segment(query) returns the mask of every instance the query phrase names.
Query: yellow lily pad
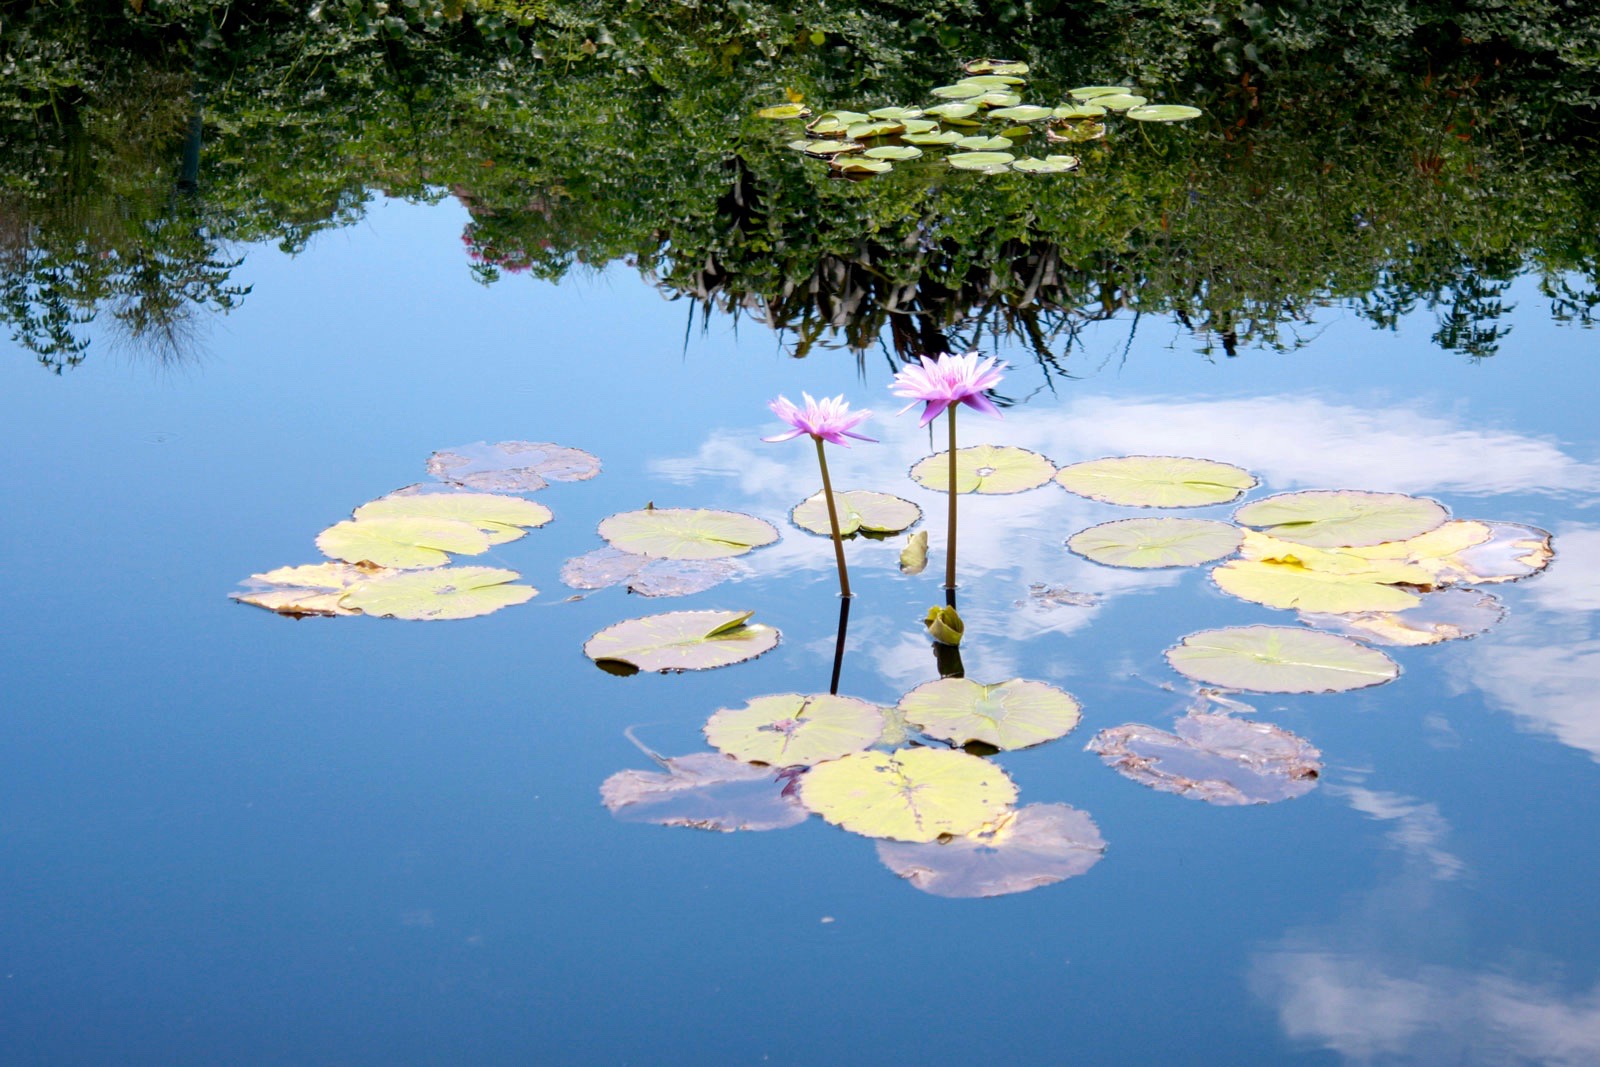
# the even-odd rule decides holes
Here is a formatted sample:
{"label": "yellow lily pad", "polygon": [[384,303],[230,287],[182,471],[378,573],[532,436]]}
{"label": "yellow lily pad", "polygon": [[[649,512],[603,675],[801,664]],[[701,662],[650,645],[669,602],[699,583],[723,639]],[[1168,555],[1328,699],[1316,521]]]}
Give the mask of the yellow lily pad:
{"label": "yellow lily pad", "polygon": [[927,735],[962,745],[976,741],[1004,751],[1025,748],[1062,737],[1076,727],[1081,718],[1081,706],[1070,694],[1042,682],[1017,679],[986,685],[964,678],[944,678],[918,686],[900,700],[899,709],[906,720]]}
{"label": "yellow lily pad", "polygon": [[422,492],[402,490],[358,507],[352,515],[358,521],[399,517],[449,518],[472,523],[487,534],[492,544],[505,543],[524,536],[525,528],[537,528],[551,521],[553,514],[548,507],[521,497],[498,494],[466,492]]}
{"label": "yellow lily pad", "polygon": [[375,578],[353,587],[342,599],[343,606],[371,615],[411,620],[441,620],[469,618],[488,614],[505,607],[526,602],[538,593],[532,586],[511,584],[521,575],[508,569],[477,566],[464,566],[415,571]]}
{"label": "yellow lily pad", "polygon": [[1335,573],[1310,569],[1299,564],[1268,561],[1234,560],[1213,569],[1210,576],[1222,590],[1241,599],[1277,608],[1337,614],[1377,611],[1401,611],[1421,603],[1418,595],[1399,586],[1376,581],[1364,574]]}
{"label": "yellow lily pad", "polygon": [[756,113],[757,117],[768,119],[782,120],[803,118],[811,113],[810,109],[801,104],[794,102],[760,108]]}
{"label": "yellow lily pad", "polygon": [[356,584],[391,572],[384,568],[368,565],[327,562],[326,563],[283,567],[252,576],[246,583],[248,590],[229,594],[233,600],[292,617],[357,615],[359,611],[343,606],[340,602],[345,593]]}
{"label": "yellow lily pad", "polygon": [[967,834],[1000,817],[1014,803],[1018,790],[1001,768],[989,761],[959,751],[927,748],[910,748],[888,752],[860,752],[817,765],[800,779],[801,803],[829,822],[865,836],[906,841],[933,841],[946,834]]}
{"label": "yellow lily pad", "polygon": [[1089,814],[1065,804],[1033,804],[1011,811],[971,833],[939,841],[924,843],[879,841],[876,847],[879,861],[921,891],[947,898],[987,898],[1032,890],[1086,873],[1103,857],[1107,845]]}
{"label": "yellow lily pad", "polygon": [[1244,531],[1232,524],[1213,520],[1160,517],[1118,520],[1091,527],[1072,536],[1066,543],[1071,551],[1104,565],[1135,568],[1158,568],[1192,566],[1232,555],[1239,547]]}
{"label": "yellow lily pad", "polygon": [[1182,674],[1203,684],[1260,692],[1309,693],[1346,691],[1386,683],[1399,676],[1399,666],[1383,653],[1341,636],[1299,628],[1256,625],[1208,630],[1191,634],[1165,653],[1170,664]]}
{"label": "yellow lily pad", "polygon": [[746,762],[766,764],[776,767],[809,766],[866,749],[878,742],[886,723],[881,708],[860,699],[824,694],[807,695],[788,693],[754,698],[741,708],[720,710],[713,714],[704,727],[705,736],[712,747]]}
{"label": "yellow lily pad", "polygon": [[737,556],[776,541],[779,535],[775,527],[761,519],[741,513],[702,509],[650,508],[610,516],[601,522],[598,529],[604,539],[620,550],[646,556],[670,559],[707,559]]}
{"label": "yellow lily pad", "polygon": [[928,552],[928,535],[925,530],[916,532],[909,537],[906,545],[902,550],[899,557],[899,566],[902,573],[909,575],[916,575],[922,573],[926,567]]}
{"label": "yellow lily pad", "polygon": [[488,550],[491,538],[475,525],[458,519],[398,516],[387,518],[343,521],[323,531],[316,538],[317,547],[330,557],[352,563],[370,563],[377,566],[404,569],[435,567],[447,564],[451,554],[478,555]]}
{"label": "yellow lily pad", "polygon": [[[882,534],[894,534],[909,528],[921,519],[922,511],[915,503],[890,494],[865,490],[852,490],[835,494],[835,504],[841,536],[851,536],[859,532]],[[825,497],[819,492],[795,507],[791,513],[791,520],[798,526],[813,533],[830,536],[832,532]]]}
{"label": "yellow lily pad", "polygon": [[1235,522],[1260,529],[1277,538],[1316,547],[1359,547],[1412,538],[1442,525],[1449,517],[1445,508],[1436,501],[1397,493],[1379,493],[1349,490],[1317,490],[1274,495],[1242,506],[1234,513]]}
{"label": "yellow lily pad", "polygon": [[1232,501],[1257,484],[1255,477],[1239,467],[1216,461],[1184,457],[1148,456],[1111,457],[1072,464],[1060,469],[1054,477],[1067,491],[1099,501],[1126,506],[1153,507],[1199,507]]}
{"label": "yellow lily pad", "polygon": [[[1028,450],[1012,446],[979,445],[956,450],[956,493],[1009,494],[1037,488],[1048,483],[1054,475],[1054,466],[1046,457]],[[911,468],[910,475],[915,482],[930,490],[948,492],[948,450],[926,457]]]}
{"label": "yellow lily pad", "polygon": [[779,631],[766,625],[749,623],[752,611],[711,610],[674,612],[626,620],[596,633],[584,646],[585,653],[605,670],[625,674],[642,670],[664,672],[711,669],[748,660],[769,651],[779,643]]}

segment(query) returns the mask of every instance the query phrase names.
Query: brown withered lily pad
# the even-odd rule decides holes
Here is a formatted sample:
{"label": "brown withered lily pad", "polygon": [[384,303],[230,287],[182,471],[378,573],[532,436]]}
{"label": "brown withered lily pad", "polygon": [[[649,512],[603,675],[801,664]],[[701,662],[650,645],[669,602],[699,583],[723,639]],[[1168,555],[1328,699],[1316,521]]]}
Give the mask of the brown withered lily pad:
{"label": "brown withered lily pad", "polygon": [[682,596],[705,591],[733,577],[747,572],[746,568],[731,560],[720,559],[698,560],[673,560],[648,557],[610,547],[603,547],[566,561],[561,570],[561,581],[572,588],[590,590],[625,584],[629,592],[648,597]]}
{"label": "brown withered lily pad", "polygon": [[611,775],[601,786],[601,799],[618,820],[728,832],[782,829],[805,821],[809,813],[789,791],[791,776],[769,767],[755,767],[719,753],[697,753],[679,757],[654,757],[664,770],[658,772],[629,769]]}
{"label": "brown withered lily pad", "polygon": [[1271,803],[1304,795],[1314,789],[1322,771],[1321,753],[1307,741],[1276,726],[1226,715],[1196,712],[1179,720],[1172,733],[1144,724],[1129,724],[1101,731],[1086,746],[1120,774],[1151,788],[1225,806]]}
{"label": "brown withered lily pad", "polygon": [[427,463],[428,473],[437,479],[481,490],[515,492],[529,492],[545,488],[552,481],[580,481],[595,477],[601,470],[600,459],[579,449],[543,442],[507,441],[492,444],[481,442],[433,453]]}
{"label": "brown withered lily pad", "polygon": [[1083,874],[1102,859],[1106,845],[1090,815],[1065,804],[1034,804],[1010,811],[975,832],[939,841],[918,844],[881,840],[876,844],[880,862],[920,890],[934,895],[953,898],[993,897],[1027,891]]}

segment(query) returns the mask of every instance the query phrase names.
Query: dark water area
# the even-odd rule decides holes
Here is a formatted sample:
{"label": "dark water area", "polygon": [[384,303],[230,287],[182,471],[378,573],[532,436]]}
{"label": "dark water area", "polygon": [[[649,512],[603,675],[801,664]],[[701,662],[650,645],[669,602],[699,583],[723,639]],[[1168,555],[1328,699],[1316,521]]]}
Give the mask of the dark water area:
{"label": "dark water area", "polygon": [[[5,611],[0,626],[0,1023],[14,1064],[789,1063],[1589,1064],[1600,1060],[1600,848],[1600,537],[1595,342],[1583,294],[1594,292],[1592,109],[1534,39],[1498,58],[1569,103],[1546,114],[1528,92],[1467,86],[1472,49],[1434,77],[1367,71],[1373,95],[1400,83],[1482,111],[1432,119],[1424,106],[1363,137],[1274,92],[1315,64],[1227,70],[1228,48],[1168,69],[1131,36],[1075,83],[1125,75],[1208,109],[1201,124],[1111,135],[1072,186],[906,170],[861,184],[828,180],[748,113],[789,86],[848,105],[895,95],[993,43],[957,21],[949,46],[862,38],[860,67],[800,47],[718,68],[578,29],[559,79],[553,22],[523,26],[517,71],[547,95],[518,97],[482,53],[502,37],[335,52],[346,83],[384,89],[350,112],[331,82],[295,126],[261,88],[209,74],[195,199],[170,199],[192,98],[180,83],[161,137],[74,141],[10,96],[7,157],[46,163],[9,169],[2,257],[12,338],[0,347],[0,410],[12,450],[0,476]],[[1224,595],[1201,567],[1143,571],[1092,564],[1062,543],[1093,524],[1150,513],[1042,488],[961,499],[960,600],[968,678],[1042,680],[1077,697],[1083,721],[1060,741],[993,756],[1028,804],[1067,804],[1089,815],[1107,844],[1100,862],[1059,883],[990,899],[941,899],[886,869],[872,840],[811,817],[782,831],[721,833],[619,820],[600,802],[601,783],[660,756],[706,752],[706,717],[766,693],[825,693],[835,666],[838,589],[829,540],[793,527],[788,512],[819,487],[809,441],[774,442],[773,396],[846,396],[879,442],[828,451],[835,486],[889,491],[920,504],[933,548],[924,574],[901,573],[903,536],[847,543],[854,592],[838,690],[884,707],[940,674],[922,615],[941,599],[945,499],[905,473],[942,444],[888,388],[904,354],[934,337],[1007,360],[1000,421],[962,409],[962,444],[1020,445],[1060,466],[1110,455],[1207,456],[1255,474],[1247,500],[1308,488],[1403,492],[1439,500],[1457,517],[1527,524],[1553,533],[1554,561],[1541,574],[1491,587],[1506,616],[1480,637],[1388,652],[1402,671],[1392,683],[1341,693],[1202,693],[1162,653],[1196,630],[1299,623],[1295,614]],[[555,441],[599,456],[600,476],[531,493],[555,520],[467,562],[510,568],[540,591],[530,602],[464,621],[279,617],[228,599],[249,574],[320,559],[314,538],[360,504],[422,480],[435,450],[499,440]],[[1321,752],[1315,787],[1275,804],[1220,806],[1139,785],[1083,747],[1100,731],[1135,722],[1169,730],[1194,707],[1279,726]],[[600,547],[599,521],[646,505],[743,511],[781,531],[731,582],[678,599],[564,586],[562,564]],[[626,618],[679,609],[750,610],[782,638],[765,656],[714,671],[614,677],[583,655],[589,635]],[[614,119],[564,144],[543,127],[563,85]],[[642,148],[606,132],[675,110],[695,138],[665,132]],[[90,92],[73,100],[81,132],[136,126]],[[1268,87],[1232,134],[1224,110],[1239,80]],[[405,46],[433,59],[431,82],[393,58]],[[1330,176],[1305,198],[1283,192],[1312,173]],[[1231,503],[1179,513],[1227,521]],[[72,170],[65,144],[100,160]]]}

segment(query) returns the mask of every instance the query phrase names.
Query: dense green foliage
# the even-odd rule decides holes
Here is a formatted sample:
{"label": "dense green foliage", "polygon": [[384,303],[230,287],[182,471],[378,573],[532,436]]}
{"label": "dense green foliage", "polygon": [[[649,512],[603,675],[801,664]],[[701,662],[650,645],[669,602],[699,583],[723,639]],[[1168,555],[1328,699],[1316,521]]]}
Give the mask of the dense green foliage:
{"label": "dense green foliage", "polygon": [[[0,312],[17,341],[55,369],[83,358],[85,322],[107,313],[132,336],[175,353],[197,309],[229,310],[247,294],[228,280],[244,244],[267,240],[297,251],[318,231],[355,221],[372,195],[458,199],[473,215],[464,240],[483,280],[520,272],[553,279],[579,265],[629,261],[670,295],[760,317],[795,334],[799,354],[832,339],[862,352],[886,336],[904,353],[1018,334],[1052,363],[1067,358],[1077,325],[1127,309],[1175,315],[1231,354],[1242,343],[1293,344],[1295,326],[1328,300],[1351,300],[1380,325],[1418,304],[1434,307],[1440,345],[1478,356],[1495,352],[1500,295],[1517,273],[1537,271],[1558,314],[1589,317],[1597,301],[1600,182],[1600,17],[1562,0],[1463,3],[1353,0],[1317,5],[1160,0],[1036,3],[646,3],[641,0],[327,0],[322,4],[65,0],[0,6]],[[857,185],[779,147],[793,127],[751,118],[755,107],[797,95],[821,107],[917,102],[965,57],[999,53],[1032,61],[1035,98],[1086,82],[1129,79],[1165,98],[1203,105],[1207,117],[1186,127],[1123,128],[1088,153],[1080,176],[979,178],[915,166]]]}

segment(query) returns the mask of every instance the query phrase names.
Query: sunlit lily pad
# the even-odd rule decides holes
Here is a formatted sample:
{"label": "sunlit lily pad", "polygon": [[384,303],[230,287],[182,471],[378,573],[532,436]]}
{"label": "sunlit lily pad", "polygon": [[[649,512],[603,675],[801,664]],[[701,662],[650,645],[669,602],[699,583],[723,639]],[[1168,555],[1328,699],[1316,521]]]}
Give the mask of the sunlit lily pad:
{"label": "sunlit lily pad", "polygon": [[985,108],[1007,108],[1020,104],[1020,96],[1011,92],[992,90],[972,100],[973,103]]}
{"label": "sunlit lily pad", "polygon": [[962,135],[954,130],[923,133],[908,133],[901,138],[909,144],[918,145],[953,145],[962,139]]}
{"label": "sunlit lily pad", "polygon": [[1154,507],[1195,507],[1229,502],[1256,485],[1256,479],[1249,472],[1232,465],[1210,460],[1182,457],[1128,456],[1092,460],[1064,466],[1055,476],[1056,481],[1070,492],[1107,503],[1129,506]]}
{"label": "sunlit lily pad", "polygon": [[610,626],[591,637],[584,647],[586,655],[614,673],[627,673],[626,666],[643,671],[671,672],[717,668],[751,659],[772,649],[779,641],[779,631],[769,626],[748,622],[754,612],[712,610],[675,612],[632,619]]}
{"label": "sunlit lily pad", "polygon": [[898,121],[882,120],[876,120],[867,122],[854,124],[847,129],[846,134],[847,138],[858,141],[878,137],[887,136],[901,131],[903,127]]}
{"label": "sunlit lily pad", "polygon": [[953,102],[932,106],[924,109],[925,114],[936,115],[948,119],[965,119],[975,114],[978,110],[977,105],[964,102]]}
{"label": "sunlit lily pad", "polygon": [[[865,490],[852,490],[835,494],[835,504],[841,536],[849,536],[861,531],[880,534],[893,534],[907,529],[922,518],[921,509],[915,503],[889,494]],[[797,506],[790,514],[795,525],[814,533],[832,536],[825,497],[819,492]]]}
{"label": "sunlit lily pad", "polygon": [[840,133],[852,125],[866,121],[870,118],[869,114],[845,110],[830,110],[819,115],[807,128],[813,132]]}
{"label": "sunlit lily pad", "polygon": [[1020,76],[1029,73],[1029,64],[1021,61],[986,58],[968,61],[962,65],[967,73],[974,75],[990,74]]}
{"label": "sunlit lily pad", "polygon": [[1208,630],[1188,635],[1179,645],[1167,650],[1167,659],[1176,670],[1194,680],[1231,689],[1265,692],[1300,693],[1339,692],[1381,684],[1398,677],[1399,666],[1385,654],[1343,637],[1299,628],[1257,625]]}
{"label": "sunlit lily pad", "polygon": [[910,536],[899,557],[899,566],[902,573],[909,575],[921,574],[926,567],[928,552],[928,536],[926,531],[919,531]]}
{"label": "sunlit lily pad", "polygon": [[508,569],[478,566],[460,566],[407,572],[375,578],[353,587],[343,598],[343,605],[369,615],[421,621],[463,619],[489,614],[502,608],[526,602],[538,593],[532,586],[512,584],[521,575]]}
{"label": "sunlit lily pad", "polygon": [[250,576],[245,590],[230,594],[231,599],[291,617],[356,615],[360,612],[341,604],[344,594],[355,585],[384,574],[393,573],[384,568],[357,564],[327,562],[316,564],[283,567]]}
{"label": "sunlit lily pad", "polygon": [[1112,86],[1097,85],[1080,87],[1069,90],[1069,95],[1079,101],[1091,100],[1100,97],[1114,95],[1125,95],[1130,92],[1129,88],[1124,86]]}
{"label": "sunlit lily pad", "polygon": [[1448,589],[1422,595],[1419,605],[1396,612],[1366,612],[1351,614],[1323,614],[1302,612],[1299,619],[1309,626],[1359,639],[1374,644],[1411,647],[1473,637],[1490,629],[1504,617],[1505,607],[1494,595],[1471,589]]}
{"label": "sunlit lily pad", "polygon": [[1315,490],[1274,495],[1242,506],[1235,512],[1234,519],[1243,525],[1255,527],[1281,539],[1317,547],[1366,546],[1411,538],[1440,526],[1449,518],[1446,509],[1436,501],[1397,493],[1381,493],[1347,490]]}
{"label": "sunlit lily pad", "polygon": [[[1054,475],[1054,466],[1045,456],[1014,446],[979,445],[956,450],[956,489],[957,493],[1008,494],[1030,490],[1047,484]],[[948,452],[940,452],[925,458],[912,467],[910,475],[920,486],[936,491],[948,492]]]}
{"label": "sunlit lily pad", "polygon": [[1108,127],[1102,122],[1089,119],[1080,121],[1069,121],[1054,123],[1046,128],[1046,136],[1049,141],[1071,143],[1084,143],[1105,138]]}
{"label": "sunlit lily pad", "polygon": [[855,698],[824,694],[806,695],[790,693],[755,698],[739,709],[721,709],[711,716],[703,729],[710,744],[722,752],[747,762],[768,764],[776,767],[809,766],[869,748],[880,740],[885,724],[882,708]]}
{"label": "sunlit lily pad", "polygon": [[705,559],[733,557],[776,541],[779,535],[775,527],[761,519],[740,513],[705,509],[652,508],[609,516],[599,524],[599,534],[617,549],[641,555],[670,559]]}
{"label": "sunlit lily pad", "polygon": [[[958,101],[964,101],[980,97],[988,91],[984,86],[967,83],[960,83],[937,87],[931,90],[931,94],[942,99]],[[938,111],[937,107],[923,109],[928,113],[944,113]]]}
{"label": "sunlit lily pad", "polygon": [[887,173],[893,170],[892,163],[879,159],[862,158],[854,156],[835,156],[829,164],[836,171],[843,174],[861,176]]}
{"label": "sunlit lily pad", "polygon": [[843,154],[863,151],[864,146],[854,141],[814,140],[796,140],[788,143],[788,147],[818,158],[828,158]]}
{"label": "sunlit lily pad", "polygon": [[679,757],[657,759],[665,771],[624,770],[607,778],[600,790],[603,803],[618,820],[728,832],[782,829],[805,821],[810,814],[792,794],[790,777],[769,767],[756,767],[719,753],[697,753]]}
{"label": "sunlit lily pad", "polygon": [[919,109],[894,106],[890,106],[871,110],[868,115],[874,119],[902,122],[908,119],[918,119],[923,115],[923,111]]}
{"label": "sunlit lily pad", "polygon": [[1344,548],[1321,548],[1289,541],[1253,530],[1246,530],[1240,546],[1240,555],[1243,560],[1285,564],[1334,575],[1346,576],[1372,582],[1401,583],[1424,587],[1436,584],[1432,572],[1420,564],[1404,558],[1385,558],[1362,549]]}
{"label": "sunlit lily pad", "polygon": [[1070,550],[1098,563],[1117,567],[1152,568],[1193,566],[1232,555],[1239,547],[1243,531],[1232,524],[1213,520],[1161,517],[1118,520],[1091,527],[1072,536],[1066,543]]}
{"label": "sunlit lily pad", "polygon": [[1106,109],[1091,103],[1086,104],[1062,105],[1053,109],[1052,118],[1062,120],[1073,120],[1096,119],[1102,117],[1106,114]]}
{"label": "sunlit lily pad", "polygon": [[600,459],[579,449],[542,442],[507,441],[493,444],[482,442],[432,454],[427,463],[428,473],[436,478],[475,489],[493,491],[526,492],[543,489],[552,481],[567,482],[591,479],[601,471]]}
{"label": "sunlit lily pad", "polygon": [[829,822],[865,836],[907,841],[932,841],[945,834],[965,834],[999,818],[1015,801],[1017,789],[1001,768],[987,760],[958,751],[928,748],[910,748],[888,752],[860,752],[815,766],[800,779],[800,797],[805,806]]}
{"label": "sunlit lily pad", "polygon": [[1108,110],[1122,111],[1147,105],[1147,97],[1133,94],[1121,93],[1099,95],[1093,98],[1093,103]]}
{"label": "sunlit lily pad", "polygon": [[1077,156],[1053,154],[1040,159],[1029,157],[1016,160],[1012,165],[1012,169],[1023,172],[1049,174],[1073,172],[1079,168],[1081,160]]}
{"label": "sunlit lily pad", "polygon": [[926,119],[902,119],[903,135],[923,134],[937,130],[939,126],[939,121]]}
{"label": "sunlit lily pad", "polygon": [[[963,137],[956,142],[956,146],[968,150],[973,154],[994,153],[1004,153],[1013,146],[1010,139],[998,136],[990,136],[976,135]],[[952,161],[957,157],[952,156]]]}
{"label": "sunlit lily pad", "polygon": [[962,745],[976,741],[1001,750],[1020,749],[1059,738],[1074,729],[1082,717],[1079,703],[1068,693],[1042,682],[1017,679],[986,685],[964,678],[945,678],[920,685],[900,699],[899,708],[906,720],[927,735]]}
{"label": "sunlit lily pad", "polygon": [[865,156],[871,159],[879,159],[895,161],[906,161],[916,159],[922,156],[923,152],[918,148],[910,145],[887,145],[866,149]]}
{"label": "sunlit lily pad", "polygon": [[1241,599],[1275,608],[1334,613],[1400,611],[1417,605],[1421,600],[1416,593],[1394,584],[1386,584],[1365,573],[1342,573],[1314,570],[1297,564],[1268,561],[1233,560],[1212,570],[1211,577],[1222,590]]}
{"label": "sunlit lily pad", "polygon": [[1084,874],[1101,859],[1107,845],[1089,815],[1066,804],[1033,804],[1008,812],[976,831],[941,841],[917,843],[879,841],[876,847],[880,862],[922,891],[948,898],[983,898],[1023,892]]}
{"label": "sunlit lily pad", "polygon": [[[1471,544],[1456,546],[1450,544],[1450,538],[1440,537],[1432,546],[1427,543],[1428,535],[1413,539],[1411,544],[1417,564],[1431,573],[1437,584],[1468,583],[1495,583],[1520,580],[1544,569],[1554,556],[1550,534],[1542,529],[1514,523],[1475,521],[1464,525],[1484,531],[1485,535]],[[1478,531],[1470,529],[1460,531],[1456,540],[1464,540]],[[1449,531],[1456,524],[1448,523],[1437,532]]]}
{"label": "sunlit lily pad", "polygon": [[517,496],[468,492],[421,492],[404,490],[359,506],[352,515],[358,521],[400,517],[425,517],[454,519],[471,523],[486,533],[493,544],[505,543],[523,536],[523,527],[540,527],[552,520],[552,511],[543,505]]}
{"label": "sunlit lily pad", "polygon": [[316,538],[317,548],[330,557],[352,563],[369,563],[383,567],[410,569],[441,566],[449,562],[449,554],[477,555],[487,551],[492,542],[488,535],[472,523],[455,519],[399,516],[399,517],[343,521],[321,532]]}
{"label": "sunlit lily pad", "polygon": [[977,74],[962,78],[958,84],[979,86],[987,89],[1008,89],[1025,84],[1026,80],[1022,77],[992,73]]}
{"label": "sunlit lily pad", "polygon": [[798,119],[811,114],[811,110],[802,104],[794,103],[786,103],[759,109],[756,113],[757,117],[768,119]]}
{"label": "sunlit lily pad", "polygon": [[1043,120],[1052,116],[1052,109],[1034,105],[1018,105],[1013,107],[997,109],[990,112],[990,117],[1024,124]]}
{"label": "sunlit lily pad", "polygon": [[604,547],[567,561],[562,567],[561,580],[574,589],[597,589],[625,583],[629,592],[649,597],[683,596],[705,591],[745,570],[736,561],[725,559],[683,560],[659,559],[621,551],[611,547]]}
{"label": "sunlit lily pad", "polygon": [[1126,117],[1133,120],[1147,122],[1178,122],[1191,120],[1200,116],[1203,112],[1198,108],[1182,105],[1154,105],[1146,104],[1128,109]]}
{"label": "sunlit lily pad", "polygon": [[1178,721],[1172,733],[1141,724],[1130,724],[1102,731],[1086,746],[1121,774],[1146,786],[1219,805],[1265,804],[1295,798],[1314,790],[1322,772],[1321,753],[1304,739],[1272,725],[1220,714],[1192,713]]}

